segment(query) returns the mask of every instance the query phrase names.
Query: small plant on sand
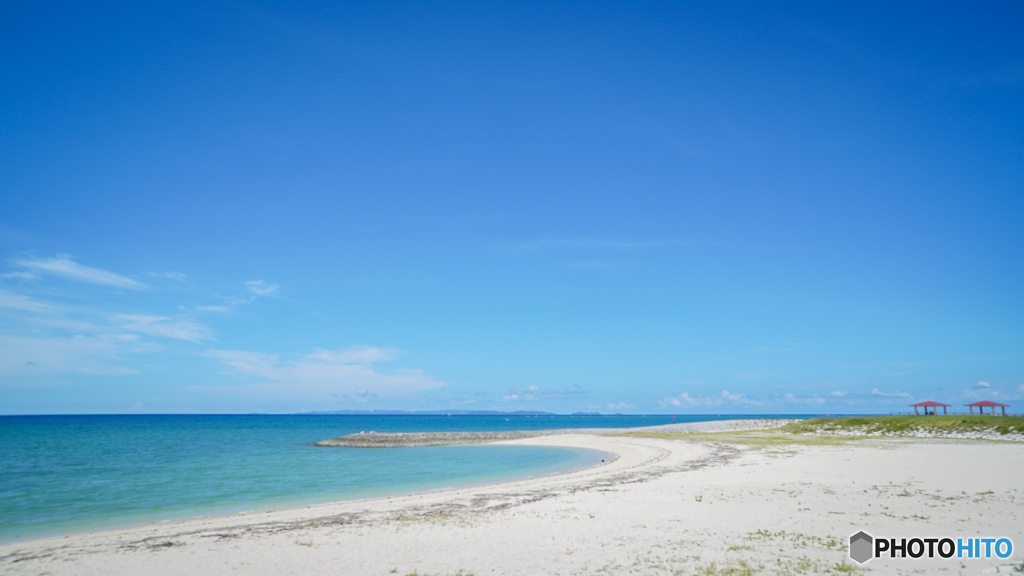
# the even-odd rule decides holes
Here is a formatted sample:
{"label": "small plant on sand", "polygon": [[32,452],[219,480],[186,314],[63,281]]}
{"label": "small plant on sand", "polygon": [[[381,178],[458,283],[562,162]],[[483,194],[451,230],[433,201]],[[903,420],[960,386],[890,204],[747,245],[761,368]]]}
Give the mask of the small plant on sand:
{"label": "small plant on sand", "polygon": [[722,567],[715,563],[712,563],[700,569],[697,573],[703,576],[753,576],[756,572],[755,568],[741,560],[737,566],[728,566]]}

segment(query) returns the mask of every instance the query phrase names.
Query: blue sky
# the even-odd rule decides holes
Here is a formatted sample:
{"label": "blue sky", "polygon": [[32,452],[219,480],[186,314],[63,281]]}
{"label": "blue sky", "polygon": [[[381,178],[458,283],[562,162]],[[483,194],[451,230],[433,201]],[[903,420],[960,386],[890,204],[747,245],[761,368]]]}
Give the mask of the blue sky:
{"label": "blue sky", "polygon": [[0,278],[0,413],[189,412],[279,412],[356,409],[478,409],[663,413],[886,413],[927,398],[957,405],[980,398],[1024,405],[1024,6],[1018,3],[613,3],[280,3],[242,1],[191,3],[6,3],[0,10]]}

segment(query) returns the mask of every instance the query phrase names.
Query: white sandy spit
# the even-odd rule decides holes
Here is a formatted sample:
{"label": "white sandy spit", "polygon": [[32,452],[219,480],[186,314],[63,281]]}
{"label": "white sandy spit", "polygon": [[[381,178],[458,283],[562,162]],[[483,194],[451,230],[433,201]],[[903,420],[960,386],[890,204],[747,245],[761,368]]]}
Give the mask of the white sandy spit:
{"label": "white sandy spit", "polygon": [[[498,575],[591,574],[825,574],[829,573],[944,574],[1009,573],[1024,562],[1024,444],[960,440],[869,439],[835,445],[785,445],[756,448],[674,439],[572,434],[517,440],[511,443],[598,449],[619,455],[615,461],[572,473],[495,485],[68,536],[0,546],[0,572],[7,574],[158,575],[165,574]],[[1012,558],[1000,560],[874,560],[858,568],[847,558],[847,538],[858,531],[897,537],[1009,537],[1016,545]]]}

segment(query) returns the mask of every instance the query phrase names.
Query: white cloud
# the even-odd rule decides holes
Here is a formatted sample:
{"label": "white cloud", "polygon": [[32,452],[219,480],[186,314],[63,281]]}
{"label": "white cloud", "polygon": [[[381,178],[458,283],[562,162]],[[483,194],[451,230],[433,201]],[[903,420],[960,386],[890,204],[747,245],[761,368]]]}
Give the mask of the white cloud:
{"label": "white cloud", "polygon": [[36,275],[30,272],[22,271],[14,271],[0,275],[0,278],[25,279],[32,279],[36,278]]}
{"label": "white cloud", "polygon": [[787,393],[782,396],[787,401],[793,403],[816,405],[825,403],[825,399],[817,396],[807,397],[798,397],[791,393]]}
{"label": "white cloud", "polygon": [[735,403],[751,403],[747,398],[745,394],[735,393],[730,393],[724,389],[721,394],[721,397],[727,401]]}
{"label": "white cloud", "polygon": [[274,293],[279,289],[279,285],[267,284],[262,280],[257,280],[255,281],[247,281],[243,283],[251,293],[261,296],[269,295]]}
{"label": "white cloud", "polygon": [[724,390],[721,394],[722,398],[731,403],[735,404],[758,405],[763,405],[763,402],[750,399],[744,394],[734,393],[730,393]]}
{"label": "white cloud", "polygon": [[305,358],[332,364],[369,364],[394,360],[397,356],[397,352],[391,349],[365,346],[358,346],[339,351],[318,350]]}
{"label": "white cloud", "polygon": [[224,298],[225,303],[229,305],[236,305],[247,304],[253,302],[262,296],[269,296],[274,294],[278,291],[280,287],[274,284],[268,284],[262,280],[255,280],[253,281],[247,281],[243,282],[247,294],[233,296]]}
{"label": "white cloud", "polygon": [[174,280],[181,282],[185,282],[188,278],[186,274],[178,272],[165,272],[161,273],[150,273],[149,276],[169,279]]}
{"label": "white cloud", "polygon": [[965,397],[975,400],[990,400],[994,398],[998,399],[1004,397],[1002,392],[992,387],[990,383],[984,381],[980,381],[972,388],[963,390],[962,392]]}
{"label": "white cloud", "polygon": [[366,396],[371,395],[399,395],[446,386],[446,382],[439,381],[419,370],[409,369],[386,373],[377,371],[372,364],[393,359],[396,353],[389,349],[366,347],[357,347],[338,351],[318,350],[297,360],[283,361],[274,355],[243,351],[211,350],[203,355],[218,359],[228,373],[257,378],[260,382],[254,387],[246,387],[251,391],[278,394],[295,395],[301,393],[326,397],[335,394]]}
{"label": "white cloud", "polygon": [[627,403],[623,402],[617,403],[608,403],[606,407],[610,410],[624,410],[635,409],[636,407]]}
{"label": "white cloud", "polygon": [[150,352],[155,348],[139,340],[139,336],[132,334],[101,334],[92,336],[78,335],[67,337],[28,337],[0,334],[0,373],[10,375],[35,375],[53,373],[124,374],[135,373],[134,369],[118,365],[122,355]]}
{"label": "white cloud", "polygon": [[501,397],[500,401],[507,402],[530,401],[545,399],[558,399],[574,397],[586,394],[586,391],[579,387],[575,387],[565,390],[560,391],[552,389],[540,389],[537,385],[534,385],[524,388],[517,387]]}
{"label": "white cloud", "polygon": [[839,391],[838,390],[831,392],[832,397],[833,396],[839,397],[843,397],[847,395],[847,391]]}
{"label": "white cloud", "polygon": [[904,398],[912,398],[912,395],[908,393],[898,391],[892,392],[883,392],[876,388],[874,388],[871,393],[872,395],[885,397]]}
{"label": "white cloud", "polygon": [[663,407],[678,406],[715,406],[727,403],[731,404],[754,405],[763,405],[762,402],[750,399],[745,394],[737,393],[733,393],[723,390],[720,395],[714,396],[702,396],[694,397],[685,392],[677,396],[669,397],[663,399],[658,403]]}
{"label": "white cloud", "polygon": [[501,400],[506,402],[521,401],[531,401],[540,399],[539,389],[536,385],[525,388],[516,388],[510,393],[502,396]]}
{"label": "white cloud", "polygon": [[232,310],[229,306],[209,305],[197,305],[196,310],[207,312],[226,313]]}
{"label": "white cloud", "polygon": [[111,316],[111,320],[122,330],[135,333],[165,338],[178,339],[197,343],[211,338],[210,328],[190,320],[177,320],[167,317],[137,314],[133,315],[119,314]]}
{"label": "white cloud", "polygon": [[658,403],[664,407],[673,406],[677,407],[682,406],[690,406],[713,405],[722,404],[724,401],[717,397],[701,397],[693,398],[687,391],[676,396],[666,397]]}
{"label": "white cloud", "polygon": [[39,258],[14,261],[16,265],[27,268],[33,276],[39,273],[47,273],[83,282],[121,288],[137,290],[147,289],[146,285],[121,275],[101,269],[84,266],[74,261],[70,255],[59,255],[54,258]]}
{"label": "white cloud", "polygon": [[50,312],[54,309],[51,305],[34,300],[26,296],[12,293],[4,291],[0,291],[0,308],[4,308],[30,312]]}

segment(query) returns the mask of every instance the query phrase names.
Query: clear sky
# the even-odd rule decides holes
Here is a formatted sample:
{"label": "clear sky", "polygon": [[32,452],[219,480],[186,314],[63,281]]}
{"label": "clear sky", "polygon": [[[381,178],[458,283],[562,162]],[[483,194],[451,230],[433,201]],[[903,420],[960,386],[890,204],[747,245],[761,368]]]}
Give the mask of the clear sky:
{"label": "clear sky", "polygon": [[984,398],[1024,406],[1024,3],[759,2],[214,2],[4,2],[0,13],[0,413],[189,412],[279,412],[356,409],[476,409],[666,413],[888,413],[927,398],[956,405]]}

